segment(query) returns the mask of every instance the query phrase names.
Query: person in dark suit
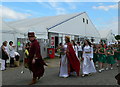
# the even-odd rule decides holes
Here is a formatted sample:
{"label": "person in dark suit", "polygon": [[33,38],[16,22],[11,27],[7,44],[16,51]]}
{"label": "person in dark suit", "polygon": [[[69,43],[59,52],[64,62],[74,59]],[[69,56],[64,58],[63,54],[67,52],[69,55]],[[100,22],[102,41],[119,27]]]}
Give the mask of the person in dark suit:
{"label": "person in dark suit", "polygon": [[116,75],[115,78],[117,80],[117,84],[120,85],[120,73]]}

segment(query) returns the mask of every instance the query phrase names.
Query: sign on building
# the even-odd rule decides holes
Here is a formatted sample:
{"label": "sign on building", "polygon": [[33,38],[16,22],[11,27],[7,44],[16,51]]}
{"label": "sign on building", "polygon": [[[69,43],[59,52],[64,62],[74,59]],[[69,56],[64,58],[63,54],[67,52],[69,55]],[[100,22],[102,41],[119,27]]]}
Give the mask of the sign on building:
{"label": "sign on building", "polygon": [[51,37],[51,46],[54,46],[55,44],[55,37]]}

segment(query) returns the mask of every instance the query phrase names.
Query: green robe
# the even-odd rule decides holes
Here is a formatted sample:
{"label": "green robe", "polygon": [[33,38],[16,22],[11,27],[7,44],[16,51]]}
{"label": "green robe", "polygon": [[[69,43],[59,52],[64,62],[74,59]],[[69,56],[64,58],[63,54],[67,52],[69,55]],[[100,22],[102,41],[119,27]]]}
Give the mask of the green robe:
{"label": "green robe", "polygon": [[[106,63],[106,55],[104,54],[99,54],[98,61],[104,63]],[[100,51],[102,53],[104,53],[104,49],[106,48],[101,48]]]}
{"label": "green robe", "polygon": [[[107,58],[107,63],[110,64],[115,64],[116,62],[113,55],[109,55],[108,53]],[[112,53],[112,50],[108,50],[106,51]]]}
{"label": "green robe", "polygon": [[[115,58],[117,58],[117,60],[120,60],[120,53],[115,52],[114,57]],[[116,50],[120,52],[120,48],[115,48]]]}

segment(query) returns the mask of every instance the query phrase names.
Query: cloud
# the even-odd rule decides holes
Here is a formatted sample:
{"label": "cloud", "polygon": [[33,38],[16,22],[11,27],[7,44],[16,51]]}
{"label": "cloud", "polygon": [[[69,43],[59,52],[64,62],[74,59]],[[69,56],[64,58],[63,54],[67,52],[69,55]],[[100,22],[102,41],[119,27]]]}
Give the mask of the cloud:
{"label": "cloud", "polygon": [[94,6],[91,8],[99,10],[103,10],[107,11],[111,9],[117,9],[118,8],[118,4],[114,4],[116,5],[103,6]]}
{"label": "cloud", "polygon": [[32,15],[24,13],[21,13],[17,12],[9,8],[4,6],[0,6],[0,17],[4,18],[5,19],[13,19],[17,20],[20,19],[24,19]]}
{"label": "cloud", "polygon": [[56,8],[57,12],[56,14],[58,15],[65,14],[66,14],[66,10],[63,8]]}
{"label": "cloud", "polygon": [[72,3],[70,2],[66,2],[67,5],[68,3],[69,8],[73,10],[78,8],[77,7],[76,2],[75,5],[72,1]]}
{"label": "cloud", "polygon": [[109,30],[113,30],[111,31],[115,34],[118,34],[118,18],[117,17],[115,18],[111,18],[110,20],[102,22],[102,23],[99,24],[101,25],[96,25],[96,28],[99,30],[104,30],[108,29]]}
{"label": "cloud", "polygon": [[54,8],[58,7],[58,2],[48,2],[50,6]]}
{"label": "cloud", "polygon": [[55,10],[56,11],[56,15],[66,14],[67,12],[65,8],[63,8],[59,2],[54,2],[54,0],[49,0],[48,4],[52,7],[51,8]]}
{"label": "cloud", "polygon": [[47,8],[55,10],[56,14],[57,15],[66,14],[67,13],[66,8],[63,8],[60,3],[61,2],[56,2],[53,0],[48,0],[48,2],[37,2],[41,5],[42,5]]}
{"label": "cloud", "polygon": [[[64,2],[74,2],[75,0],[64,0]],[[77,1],[79,0],[76,0]]]}
{"label": "cloud", "polygon": [[79,0],[36,0],[34,1],[41,2],[76,2],[74,1],[79,2]]}
{"label": "cloud", "polygon": [[119,0],[0,0],[0,1],[5,2],[37,2],[35,1],[40,2],[50,2],[48,1],[55,2],[119,2]]}
{"label": "cloud", "polygon": [[103,3],[98,3],[98,5],[103,5]]}

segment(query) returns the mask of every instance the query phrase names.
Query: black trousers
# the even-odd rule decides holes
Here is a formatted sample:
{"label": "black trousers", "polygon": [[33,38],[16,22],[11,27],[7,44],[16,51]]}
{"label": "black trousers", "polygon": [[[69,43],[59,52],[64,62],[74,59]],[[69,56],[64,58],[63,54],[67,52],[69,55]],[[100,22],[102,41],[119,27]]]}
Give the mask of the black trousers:
{"label": "black trousers", "polygon": [[14,58],[11,57],[10,60],[10,67],[13,67],[14,65]]}
{"label": "black trousers", "polygon": [[80,58],[81,57],[82,59],[82,51],[78,51],[78,57]]}

